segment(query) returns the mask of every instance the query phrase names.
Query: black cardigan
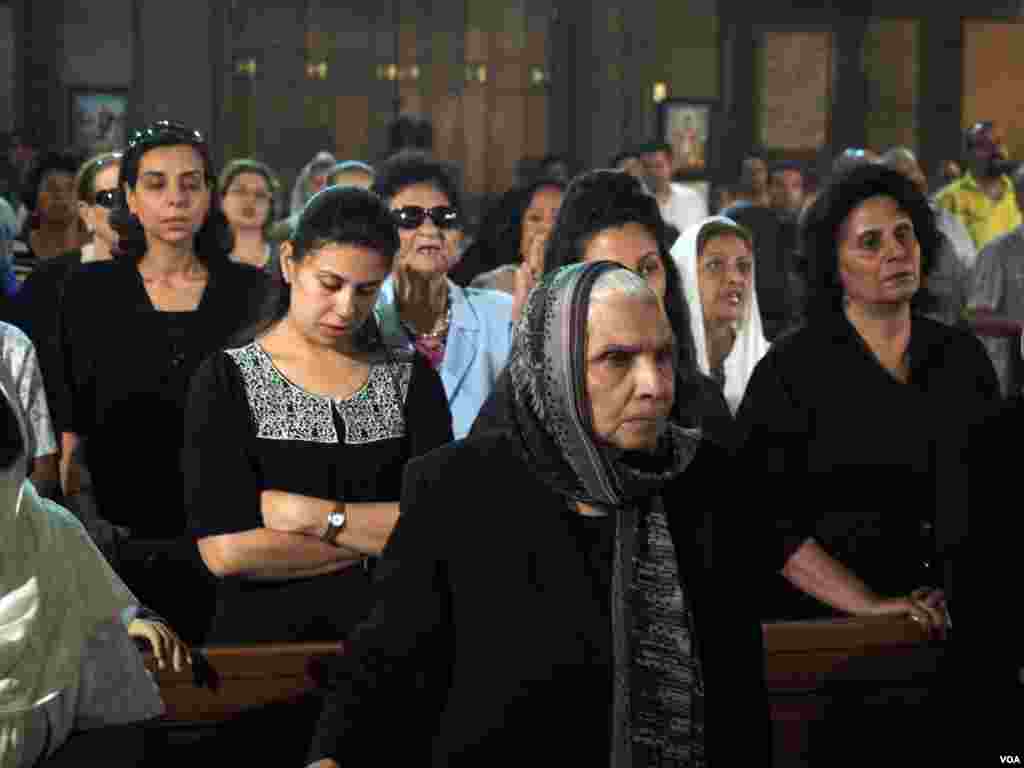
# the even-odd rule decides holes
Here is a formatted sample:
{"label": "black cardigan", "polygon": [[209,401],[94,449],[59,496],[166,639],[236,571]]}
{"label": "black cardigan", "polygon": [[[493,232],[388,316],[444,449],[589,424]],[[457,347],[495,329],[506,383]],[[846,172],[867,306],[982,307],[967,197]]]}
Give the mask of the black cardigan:
{"label": "black cardigan", "polygon": [[[505,432],[492,432],[447,445],[411,462],[405,472],[401,516],[377,572],[377,602],[371,617],[353,633],[348,654],[331,665],[330,691],[309,761],[330,757],[354,765],[372,756],[377,764],[427,765],[470,766],[505,764],[608,765],[612,658],[610,619],[594,593],[568,505],[531,473],[515,438]],[[740,536],[721,535],[712,553],[712,512],[728,512],[722,498],[733,473],[725,451],[706,441],[682,476],[665,490],[664,499],[687,597],[691,602],[706,685],[707,747],[713,766],[770,764],[771,730],[764,684],[761,628],[746,586],[782,565],[790,550],[751,519]]]}

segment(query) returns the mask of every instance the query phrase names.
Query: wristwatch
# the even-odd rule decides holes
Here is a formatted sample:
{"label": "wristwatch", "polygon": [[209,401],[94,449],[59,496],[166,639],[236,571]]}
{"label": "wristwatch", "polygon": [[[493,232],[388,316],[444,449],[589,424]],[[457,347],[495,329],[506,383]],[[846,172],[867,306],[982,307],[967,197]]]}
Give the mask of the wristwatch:
{"label": "wristwatch", "polygon": [[322,538],[323,542],[332,543],[336,535],[345,527],[347,520],[347,516],[342,505],[340,505],[327,514],[327,526]]}

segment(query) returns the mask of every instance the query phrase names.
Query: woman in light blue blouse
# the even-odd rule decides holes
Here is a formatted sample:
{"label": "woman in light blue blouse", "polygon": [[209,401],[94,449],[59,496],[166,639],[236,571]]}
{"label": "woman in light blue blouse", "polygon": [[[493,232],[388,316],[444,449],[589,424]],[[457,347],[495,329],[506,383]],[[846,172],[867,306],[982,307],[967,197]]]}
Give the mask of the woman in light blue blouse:
{"label": "woman in light blue blouse", "polygon": [[455,439],[466,435],[507,360],[511,340],[512,296],[495,291],[459,287],[446,276],[456,260],[462,235],[458,188],[448,167],[424,153],[408,152],[392,156],[379,170],[373,189],[386,201],[398,224],[401,244],[392,275],[381,289],[376,310],[385,343],[417,349],[441,375],[452,415]]}

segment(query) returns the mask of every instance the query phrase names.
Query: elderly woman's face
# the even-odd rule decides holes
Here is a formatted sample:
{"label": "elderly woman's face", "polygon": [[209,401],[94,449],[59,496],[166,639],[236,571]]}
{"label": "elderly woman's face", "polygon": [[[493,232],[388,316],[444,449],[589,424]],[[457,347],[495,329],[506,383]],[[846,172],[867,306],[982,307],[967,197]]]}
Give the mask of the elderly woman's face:
{"label": "elderly woman's face", "polygon": [[[95,238],[102,240],[111,248],[116,242],[117,236],[110,224],[110,209],[98,203],[79,202],[79,208],[80,214],[87,227],[93,231]],[[95,175],[93,183],[94,196],[103,192],[105,196],[117,192],[120,167],[118,163],[113,163],[104,167]]]}
{"label": "elderly woman's face", "polygon": [[644,278],[660,300],[664,301],[667,284],[667,277],[659,254],[658,243],[646,227],[636,222],[631,222],[622,226],[605,229],[592,236],[584,250],[583,258],[584,262],[605,261],[613,261],[632,270]]}
{"label": "elderly woman's face", "polygon": [[589,308],[586,353],[586,389],[591,411],[593,430],[598,441],[624,450],[653,451],[666,425],[674,398],[675,373],[673,359],[674,340],[670,326],[660,302],[627,295],[613,295],[593,303]]}
{"label": "elderly woman's face", "polygon": [[852,210],[841,227],[838,251],[840,279],[846,299],[852,303],[863,305],[896,304],[909,302],[920,286],[921,252],[912,220],[898,205],[894,199],[886,196],[877,196],[866,200]]}
{"label": "elderly woman's face", "polygon": [[[414,229],[399,227],[400,249],[396,265],[427,276],[445,274],[457,261],[458,247],[462,234],[457,228],[440,228],[430,216],[426,216],[420,225]],[[410,207],[429,211],[439,207],[450,207],[451,203],[447,195],[431,183],[416,183],[403,188],[391,199],[390,206],[392,211]]]}
{"label": "elderly woman's face", "polygon": [[735,323],[742,319],[750,297],[753,273],[753,255],[749,246],[743,238],[735,235],[723,234],[708,239],[698,257],[698,285],[705,324],[709,326],[719,326],[724,323]]}

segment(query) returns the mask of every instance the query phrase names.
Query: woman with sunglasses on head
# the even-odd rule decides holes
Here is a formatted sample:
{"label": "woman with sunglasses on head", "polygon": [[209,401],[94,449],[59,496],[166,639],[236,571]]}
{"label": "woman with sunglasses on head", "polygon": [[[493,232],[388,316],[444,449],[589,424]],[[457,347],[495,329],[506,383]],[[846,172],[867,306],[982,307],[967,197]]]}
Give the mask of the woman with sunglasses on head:
{"label": "woman with sunglasses on head", "polygon": [[116,546],[116,566],[137,595],[191,637],[198,618],[188,587],[179,580],[202,572],[195,546],[184,540],[185,522],[181,457],[185,399],[189,380],[200,363],[253,321],[268,284],[264,272],[229,260],[233,240],[220,208],[208,146],[200,133],[175,122],[158,121],[132,134],[122,158],[118,184],[121,193],[110,219],[118,238],[113,261],[82,265],[68,279],[59,317],[64,374],[58,426],[62,434],[61,478],[65,494],[73,498],[81,489],[77,447],[86,438],[86,457],[98,511],[97,526],[103,526]]}
{"label": "woman with sunglasses on head", "polygon": [[111,226],[109,215],[119,196],[117,182],[120,169],[120,153],[110,152],[97,155],[83,163],[74,179],[74,192],[78,215],[90,238],[88,242],[57,257],[41,262],[26,278],[13,304],[12,322],[28,334],[37,349],[51,414],[56,415],[58,385],[61,377],[60,354],[57,314],[66,281],[72,270],[82,264],[110,260],[117,237]]}
{"label": "woman with sunglasses on head", "polygon": [[510,347],[512,312],[512,296],[494,291],[459,287],[446,274],[456,260],[462,233],[458,189],[451,173],[442,163],[420,152],[405,152],[391,157],[380,169],[373,188],[387,203],[398,225],[401,243],[392,276],[382,287],[376,313],[386,343],[419,351],[441,375],[452,414],[454,437],[465,437],[506,362]]}

